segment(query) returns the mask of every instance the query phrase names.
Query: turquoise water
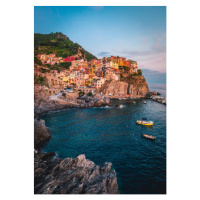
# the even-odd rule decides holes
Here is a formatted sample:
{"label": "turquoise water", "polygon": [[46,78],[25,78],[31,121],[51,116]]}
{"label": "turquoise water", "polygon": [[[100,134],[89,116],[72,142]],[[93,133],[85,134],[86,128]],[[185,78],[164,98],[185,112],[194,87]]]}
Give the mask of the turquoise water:
{"label": "turquoise water", "polygon": [[[142,100],[137,100],[136,106],[131,101],[124,101],[112,100],[111,103],[113,106],[109,108],[68,109],[57,112],[50,112],[42,117],[45,121],[51,132],[52,139],[46,144],[43,150],[47,152],[53,151],[57,153],[59,157],[63,158],[68,157],[75,157],[81,154],[85,154],[87,159],[91,160],[100,166],[106,161],[112,162],[112,168],[116,170],[120,194],[166,194],[166,106],[157,102],[148,99],[147,104],[143,104]],[[136,124],[136,121],[142,117],[147,117],[148,120],[154,120],[154,127],[147,127]],[[157,137],[155,141],[148,140],[141,137],[141,133],[153,135]],[[114,106],[117,104],[122,104],[124,108],[118,109]]]}

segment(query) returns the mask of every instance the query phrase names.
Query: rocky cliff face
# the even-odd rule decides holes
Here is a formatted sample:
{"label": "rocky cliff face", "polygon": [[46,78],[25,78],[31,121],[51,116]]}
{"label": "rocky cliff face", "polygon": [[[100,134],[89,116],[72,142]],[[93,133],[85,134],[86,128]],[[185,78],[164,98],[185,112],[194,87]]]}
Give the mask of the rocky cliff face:
{"label": "rocky cliff face", "polygon": [[46,141],[50,139],[51,137],[47,128],[45,125],[45,121],[41,119],[42,120],[39,120],[35,119],[34,122],[34,146],[36,147],[40,146]]}
{"label": "rocky cliff face", "polygon": [[79,155],[76,159],[70,158],[65,158],[64,160],[57,158],[53,158],[54,153],[50,153],[44,154],[35,152],[34,169],[34,193],[37,194],[119,194],[117,181],[116,174],[115,170],[111,170],[112,163],[108,163],[106,162],[100,167],[93,162],[85,158],[85,155]]}
{"label": "rocky cliff face", "polygon": [[108,96],[112,98],[126,97],[130,95],[130,97],[136,97],[140,98],[141,97],[145,97],[148,92],[149,94],[149,89],[146,81],[144,77],[142,76],[135,76],[132,78],[127,78],[129,77],[124,78],[119,81],[111,80],[113,81],[106,81],[100,90],[96,91],[102,93],[106,96]]}

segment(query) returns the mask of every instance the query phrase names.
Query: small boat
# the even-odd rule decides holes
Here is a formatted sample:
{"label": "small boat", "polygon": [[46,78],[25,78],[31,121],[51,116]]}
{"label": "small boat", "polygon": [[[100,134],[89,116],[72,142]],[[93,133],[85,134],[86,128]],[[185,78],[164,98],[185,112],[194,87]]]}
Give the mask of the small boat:
{"label": "small boat", "polygon": [[117,108],[122,108],[122,105],[117,104],[116,107]]}
{"label": "small boat", "polygon": [[121,98],[117,98],[120,100],[121,100]]}
{"label": "small boat", "polygon": [[134,104],[136,104],[136,101],[133,101]]}
{"label": "small boat", "polygon": [[145,104],[148,102],[144,101],[142,102]]}
{"label": "small boat", "polygon": [[123,98],[121,99],[126,100],[126,98]]}
{"label": "small boat", "polygon": [[142,136],[143,137],[148,139],[155,140],[156,138],[156,137],[151,135],[141,134]]}
{"label": "small boat", "polygon": [[147,121],[146,122],[147,118],[142,118],[141,120],[137,120],[137,124],[149,126],[152,126],[154,122],[152,121]]}

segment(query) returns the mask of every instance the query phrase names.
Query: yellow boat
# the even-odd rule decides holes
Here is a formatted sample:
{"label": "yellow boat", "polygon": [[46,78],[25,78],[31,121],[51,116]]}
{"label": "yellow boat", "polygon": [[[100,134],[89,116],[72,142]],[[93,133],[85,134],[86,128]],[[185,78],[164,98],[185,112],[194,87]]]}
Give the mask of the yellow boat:
{"label": "yellow boat", "polygon": [[149,126],[152,126],[154,122],[152,121],[147,121],[141,120],[137,120],[137,124]]}

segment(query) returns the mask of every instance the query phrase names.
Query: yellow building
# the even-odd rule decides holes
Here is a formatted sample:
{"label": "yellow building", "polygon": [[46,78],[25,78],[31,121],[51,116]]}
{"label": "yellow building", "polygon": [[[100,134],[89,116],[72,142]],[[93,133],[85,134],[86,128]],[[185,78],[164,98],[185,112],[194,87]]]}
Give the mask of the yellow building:
{"label": "yellow building", "polygon": [[69,77],[64,77],[63,76],[62,81],[66,82],[69,81]]}
{"label": "yellow building", "polygon": [[118,66],[123,66],[123,61],[119,61]]}
{"label": "yellow building", "polygon": [[89,75],[93,75],[94,73],[94,68],[96,67],[93,66],[89,68]]}
{"label": "yellow building", "polygon": [[115,69],[119,69],[119,64],[117,62],[113,62],[112,67]]}

